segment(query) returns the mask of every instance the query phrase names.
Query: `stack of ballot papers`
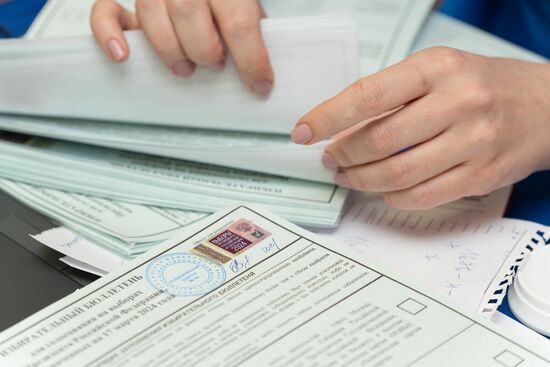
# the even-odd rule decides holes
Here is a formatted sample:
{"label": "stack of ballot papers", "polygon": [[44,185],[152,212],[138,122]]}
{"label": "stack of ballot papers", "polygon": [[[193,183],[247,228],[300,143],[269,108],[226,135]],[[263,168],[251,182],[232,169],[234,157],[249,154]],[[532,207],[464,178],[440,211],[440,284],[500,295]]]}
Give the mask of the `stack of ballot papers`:
{"label": "stack of ballot papers", "polygon": [[366,257],[358,258],[354,252],[340,243],[319,237],[267,212],[252,207],[240,206],[216,214],[194,225],[145,255],[0,333],[0,363],[3,367],[20,366],[62,367],[87,366],[268,366],[272,367],[305,366],[549,366],[550,356],[548,348],[513,335],[443,295],[431,290],[399,271],[392,270]]}
{"label": "stack of ballot papers", "polygon": [[10,136],[10,141],[0,139],[0,176],[10,179],[55,189],[140,204],[202,212],[213,212],[221,208],[245,201],[257,203],[294,222],[313,227],[334,227],[340,218],[347,191],[334,185],[256,173],[228,168],[213,167],[203,164],[97,147],[52,140]]}
{"label": "stack of ballot papers", "polygon": [[[419,2],[397,1],[389,7],[377,1],[303,2],[294,6],[268,1],[262,3],[269,14],[276,17],[262,21],[262,28],[276,77],[275,87],[268,101],[260,101],[244,88],[230,63],[222,75],[200,69],[192,80],[178,80],[170,76],[140,33],[126,34],[133,54],[126,65],[114,65],[108,61],[89,35],[87,21],[93,1],[72,2],[60,0],[51,0],[28,33],[29,42],[5,42],[0,49],[0,74],[6,88],[0,88],[0,111],[25,116],[0,115],[1,128],[48,137],[207,163],[321,182],[332,182],[333,174],[320,165],[321,146],[310,148],[293,146],[288,139],[288,133],[298,118],[312,107],[338,92],[358,78],[360,62],[363,73],[371,73],[406,56],[433,2],[428,0]],[[157,124],[193,127],[196,129],[171,129]],[[278,18],[305,14],[321,14],[313,17]],[[114,123],[114,121],[141,123],[147,126]],[[284,135],[251,134],[250,131],[275,133]],[[243,130],[245,134],[231,134],[226,130]],[[359,28],[360,54],[359,58],[356,24]],[[127,6],[132,7],[134,2],[126,1]],[[204,131],[213,127],[216,131]]]}
{"label": "stack of ballot papers", "polygon": [[[0,128],[34,135],[169,157],[321,182],[332,182],[334,173],[322,167],[320,157],[324,146],[306,147],[292,145],[288,137],[289,131],[300,116],[325,99],[337,93],[360,76],[359,65],[363,74],[374,72],[406,56],[433,2],[429,0],[417,1],[394,1],[389,7],[378,0],[360,1],[303,1],[298,4],[264,1],[262,5],[272,18],[263,21],[262,28],[276,77],[275,87],[268,101],[259,101],[245,89],[229,63],[227,71],[219,75],[202,69],[190,80],[177,80],[169,75],[141,34],[135,32],[126,34],[133,54],[130,61],[123,66],[110,63],[91,39],[87,21],[93,1],[72,2],[60,0],[50,0],[28,34],[29,42],[5,43],[0,51],[4,64],[0,61],[0,74],[8,86],[13,79],[15,87],[0,89]],[[44,93],[54,84],[56,93]],[[125,5],[132,9],[134,1],[125,1]],[[227,130],[241,130],[245,133],[231,133]],[[165,125],[175,125],[181,128],[169,128]],[[29,74],[28,69],[41,71]],[[210,132],[204,128],[218,129]]]}
{"label": "stack of ballot papers", "polygon": [[[179,210],[168,208],[144,206],[56,190],[43,188],[6,180],[0,180],[0,189],[10,194],[23,203],[49,217],[103,248],[101,257],[106,258],[105,249],[119,259],[114,263],[119,264],[124,260],[130,259],[146,251],[169,238],[186,226],[206,216],[206,213]],[[101,261],[100,257],[87,259],[77,254],[80,262],[88,263],[94,267],[108,271],[113,269],[95,262],[95,258]]]}
{"label": "stack of ballot papers", "polygon": [[[275,18],[262,21],[262,28],[276,76],[275,89],[268,100],[260,100],[245,90],[230,62],[222,75],[201,70],[190,80],[177,80],[168,74],[140,32],[126,33],[132,52],[131,62],[121,66],[110,63],[91,38],[88,23],[93,0],[72,1],[49,0],[26,36],[27,42],[3,42],[0,48],[0,72],[4,88],[0,87],[0,129],[57,140],[0,136],[0,154],[7,158],[0,162],[0,177],[0,187],[21,201],[64,225],[68,229],[52,241],[62,253],[70,252],[70,264],[98,273],[110,271],[161,242],[186,225],[219,208],[245,201],[264,206],[292,221],[312,228],[334,227],[340,218],[347,191],[332,184],[334,173],[321,166],[322,145],[307,148],[291,144],[288,133],[298,118],[310,108],[344,88],[359,77],[359,62],[363,73],[374,72],[406,56],[432,4],[430,0],[419,2],[397,1],[389,8],[378,0],[330,2],[305,1],[290,7],[279,2],[263,1],[264,9]],[[75,237],[97,250],[84,254],[74,250]],[[131,9],[135,5],[132,0],[120,2]]]}
{"label": "stack of ballot papers", "polygon": [[0,88],[0,112],[32,115],[64,117],[156,125],[239,131],[288,134],[301,116],[320,103],[336,94],[357,79],[360,74],[358,44],[356,26],[350,18],[339,16],[313,16],[309,17],[262,19],[262,31],[275,77],[274,87],[268,98],[260,98],[249,91],[240,78],[229,57],[222,73],[199,67],[192,78],[178,78],[169,72],[141,31],[125,32],[131,53],[130,59],[122,64],[115,64],[107,58],[92,36],[71,37],[48,39],[4,41],[0,50],[0,76],[3,82]]}
{"label": "stack of ballot papers", "polygon": [[[106,58],[92,36],[70,37],[62,39],[7,41],[0,46],[0,111],[4,113],[2,129],[57,139],[24,139],[18,143],[3,138],[0,142],[0,153],[4,158],[0,164],[0,177],[55,189],[133,203],[198,212],[210,212],[245,201],[259,204],[296,223],[314,227],[333,227],[338,223],[347,191],[332,184],[334,174],[321,166],[322,147],[298,147],[291,143],[288,134],[300,115],[350,84],[359,74],[359,56],[355,24],[348,18],[340,16],[319,16],[315,17],[265,19],[262,28],[276,77],[275,87],[269,98],[261,99],[246,90],[230,60],[222,73],[200,69],[192,79],[175,78],[166,69],[141,32],[126,33],[133,56],[125,65],[114,64]],[[70,140],[81,144],[63,142],[59,139]]]}
{"label": "stack of ballot papers", "polygon": [[[275,87],[268,99],[258,98],[246,89],[230,62],[221,74],[200,68],[192,79],[175,78],[166,69],[141,32],[131,32],[126,35],[132,51],[132,58],[123,65],[114,64],[107,59],[91,36],[71,37],[62,39],[5,41],[0,49],[0,112],[24,116],[3,115],[1,128],[49,137],[225,166],[315,181],[330,182],[333,174],[321,166],[320,159],[323,146],[308,148],[291,145],[288,134],[301,115],[319,103],[342,90],[359,76],[359,55],[354,22],[346,18],[321,16],[296,19],[265,19],[262,24],[276,79]],[[43,119],[53,115],[55,119]],[[237,130],[248,133],[230,132]]]}
{"label": "stack of ballot papers", "polygon": [[324,144],[312,147],[306,147],[293,144],[288,136],[275,134],[265,134],[160,126],[153,126],[96,121],[0,114],[0,130],[16,132],[55,139],[69,141],[127,151],[221,166],[318,182],[333,183],[334,173],[321,165],[321,158]]}
{"label": "stack of ballot papers", "polygon": [[[174,78],[165,68],[141,32],[126,32],[132,55],[125,65],[115,65],[107,59],[91,36],[87,25],[93,1],[50,0],[31,28],[25,40],[1,42],[0,55],[0,129],[56,140],[33,139],[20,144],[0,139],[0,153],[10,158],[0,163],[0,177],[63,192],[96,196],[98,200],[112,200],[189,212],[207,213],[229,205],[245,201],[262,205],[292,221],[310,227],[334,227],[340,218],[347,191],[333,185],[334,173],[322,166],[320,157],[325,146],[305,147],[291,144],[288,133],[301,115],[355,81],[362,73],[375,71],[405,57],[433,2],[425,0],[411,7],[411,1],[396,1],[392,7],[381,6],[379,1],[315,2],[305,1],[295,7],[267,1],[262,4],[272,17],[262,21],[262,31],[276,78],[274,89],[268,99],[257,98],[243,86],[230,59],[223,73],[200,69],[190,80]],[[128,243],[125,238],[114,238],[107,232],[112,247],[132,256],[146,249],[154,242],[131,242],[132,251],[121,251]],[[51,216],[52,211],[34,198],[33,205]],[[62,221],[75,229],[79,228],[66,214]],[[100,239],[100,234],[87,231],[88,238]],[[134,1],[122,1],[130,9]]]}

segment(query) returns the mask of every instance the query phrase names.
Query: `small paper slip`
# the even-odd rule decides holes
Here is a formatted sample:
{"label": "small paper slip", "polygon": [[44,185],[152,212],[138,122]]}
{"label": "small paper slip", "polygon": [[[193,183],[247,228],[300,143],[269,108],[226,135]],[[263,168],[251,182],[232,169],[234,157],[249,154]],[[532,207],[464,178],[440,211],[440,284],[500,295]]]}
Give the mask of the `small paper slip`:
{"label": "small paper slip", "polygon": [[224,71],[216,72],[199,67],[192,79],[178,78],[168,71],[141,31],[125,32],[132,53],[129,61],[123,64],[115,64],[107,58],[91,36],[44,40],[8,41],[0,44],[0,112],[49,116],[57,116],[125,122],[288,134],[301,116],[318,104],[338,93],[359,77],[359,56],[355,25],[348,17],[330,16],[262,19],[262,31],[268,50],[275,77],[274,89],[266,100],[256,96],[245,87],[230,59]]}
{"label": "small paper slip", "polygon": [[90,265],[105,272],[109,272],[119,268],[127,260],[89,241],[68,229],[63,227],[57,227],[32,236],[35,240],[67,256],[84,264]]}
{"label": "small paper slip", "polygon": [[[150,252],[0,333],[0,363],[1,367],[24,366],[56,367],[145,366],[186,366],[277,367],[311,365],[352,366],[517,366],[548,366],[550,362],[548,349],[509,334],[479,315],[453,303],[449,298],[428,289],[412,279],[390,270],[367,258],[356,258],[354,252],[338,243],[319,237],[266,212],[244,205],[214,214]],[[215,255],[195,253],[194,249],[202,244],[217,252],[240,247],[228,263],[219,262]]]}
{"label": "small paper slip", "polygon": [[72,267],[79,270],[93,274],[99,276],[103,276],[107,274],[108,272],[85,263],[68,256],[66,256],[59,259],[59,260]]}

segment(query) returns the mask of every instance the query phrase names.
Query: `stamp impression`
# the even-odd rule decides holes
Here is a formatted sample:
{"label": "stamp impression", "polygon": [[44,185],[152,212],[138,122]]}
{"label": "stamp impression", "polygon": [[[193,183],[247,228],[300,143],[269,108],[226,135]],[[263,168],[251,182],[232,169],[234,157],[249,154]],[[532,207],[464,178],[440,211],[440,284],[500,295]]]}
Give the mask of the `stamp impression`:
{"label": "stamp impression", "polygon": [[183,296],[190,297],[203,295],[223,284],[226,278],[226,272],[222,266],[201,256],[189,253],[175,253],[160,256],[153,260],[148,266],[146,270],[146,278],[150,285],[156,289],[175,296]]}
{"label": "stamp impression", "polygon": [[192,249],[193,252],[204,256],[221,264],[227,263],[264,240],[271,236],[270,232],[253,223],[252,221],[241,218],[223,229],[215,235]]}

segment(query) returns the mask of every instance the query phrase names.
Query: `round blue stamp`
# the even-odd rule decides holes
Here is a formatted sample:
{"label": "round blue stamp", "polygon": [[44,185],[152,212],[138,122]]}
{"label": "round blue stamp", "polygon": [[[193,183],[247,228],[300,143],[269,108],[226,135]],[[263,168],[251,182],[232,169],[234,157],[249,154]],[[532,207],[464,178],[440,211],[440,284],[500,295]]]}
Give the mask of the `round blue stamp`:
{"label": "round blue stamp", "polygon": [[146,270],[146,278],[150,285],[154,288],[175,296],[186,296],[190,297],[204,295],[224,283],[226,278],[226,273],[222,266],[209,260],[197,255],[189,253],[175,253],[163,255],[151,261]]}

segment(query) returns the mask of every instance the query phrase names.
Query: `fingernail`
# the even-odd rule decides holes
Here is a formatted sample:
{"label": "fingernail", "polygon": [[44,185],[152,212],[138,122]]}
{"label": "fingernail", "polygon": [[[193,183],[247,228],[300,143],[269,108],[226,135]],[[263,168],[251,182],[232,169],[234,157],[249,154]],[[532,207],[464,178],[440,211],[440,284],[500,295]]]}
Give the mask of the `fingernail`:
{"label": "fingernail", "polygon": [[206,66],[209,70],[217,72],[219,72],[223,70],[225,66],[225,62],[223,59],[222,61],[209,65]]}
{"label": "fingernail", "polygon": [[271,81],[267,80],[260,80],[262,81],[257,81],[252,84],[251,88],[254,93],[261,97],[268,97],[273,87],[273,83]]}
{"label": "fingernail", "polygon": [[109,51],[111,57],[113,61],[118,62],[122,61],[123,60],[125,56],[125,52],[121,44],[115,39],[110,39],[107,44]]}
{"label": "fingernail", "polygon": [[345,187],[350,187],[351,185],[349,180],[347,176],[344,172],[338,172],[335,177],[335,181],[338,186]]}
{"label": "fingernail", "polygon": [[333,170],[338,168],[339,166],[337,162],[332,154],[328,152],[324,152],[322,158],[322,162],[325,167]]}
{"label": "fingernail", "polygon": [[303,123],[295,127],[291,133],[291,140],[296,144],[304,144],[311,140],[313,136],[313,134],[310,128],[307,124]]}
{"label": "fingernail", "polygon": [[173,67],[173,72],[178,76],[187,78],[192,76],[195,72],[196,66],[195,64],[187,60],[186,60],[176,63]]}

